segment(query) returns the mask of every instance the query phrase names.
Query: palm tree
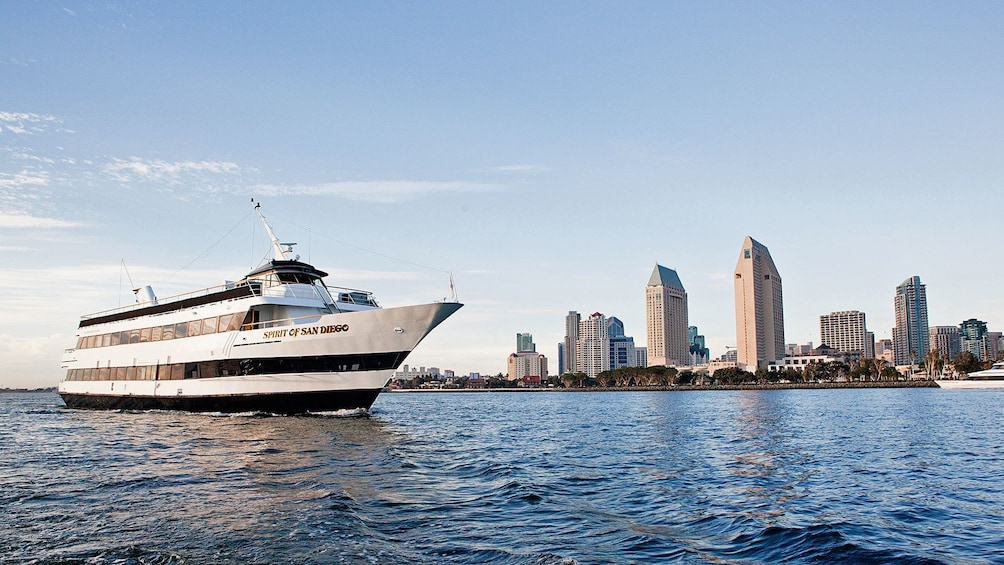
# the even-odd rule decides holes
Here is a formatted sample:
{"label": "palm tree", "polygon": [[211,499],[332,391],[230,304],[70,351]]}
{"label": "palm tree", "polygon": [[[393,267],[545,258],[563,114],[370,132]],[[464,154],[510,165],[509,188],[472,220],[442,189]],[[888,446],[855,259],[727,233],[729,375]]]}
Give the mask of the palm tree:
{"label": "palm tree", "polygon": [[924,365],[925,363],[925,370],[929,378],[935,378],[936,376],[940,376],[944,363],[939,349],[936,347],[929,350],[925,356]]}

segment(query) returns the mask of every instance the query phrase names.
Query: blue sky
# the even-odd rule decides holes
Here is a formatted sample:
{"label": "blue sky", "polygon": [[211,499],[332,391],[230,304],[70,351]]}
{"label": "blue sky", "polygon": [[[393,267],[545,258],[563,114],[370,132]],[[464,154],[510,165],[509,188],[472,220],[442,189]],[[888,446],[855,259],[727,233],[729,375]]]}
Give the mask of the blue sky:
{"label": "blue sky", "polygon": [[517,332],[530,331],[554,370],[566,311],[616,315],[639,344],[644,344],[644,286],[656,262],[677,270],[689,294],[690,321],[702,330],[715,356],[735,343],[732,271],[746,234],[767,245],[783,278],[787,342],[818,342],[818,316],[835,310],[860,309],[878,338],[891,337],[894,286],[916,273],[927,286],[931,325],[950,325],[975,316],[1004,331],[1000,219],[1004,190],[1004,3],[848,2],[331,2],[93,3],[7,2],[0,4],[0,307],[0,386],[48,386],[58,382],[61,351],[71,345],[79,315],[130,302],[130,285],[150,284],[162,296],[238,278],[257,264],[265,252],[263,236],[250,215],[250,197],[258,199],[281,239],[297,241],[300,255],[332,274],[328,283],[372,289],[386,307],[447,297],[451,270],[464,308],[420,346],[408,363],[488,373],[503,371]]}

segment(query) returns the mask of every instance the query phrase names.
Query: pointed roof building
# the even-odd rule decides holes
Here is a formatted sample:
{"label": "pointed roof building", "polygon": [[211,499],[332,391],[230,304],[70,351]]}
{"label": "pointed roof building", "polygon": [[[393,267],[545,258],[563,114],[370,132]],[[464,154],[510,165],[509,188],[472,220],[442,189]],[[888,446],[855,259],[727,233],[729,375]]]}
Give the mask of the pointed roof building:
{"label": "pointed roof building", "polygon": [[688,330],[689,326],[687,294],[676,271],[656,264],[646,288],[646,317],[648,366],[664,365],[669,366],[687,364],[690,360]]}
{"label": "pointed roof building", "polygon": [[738,363],[752,372],[770,362],[783,358],[785,354],[783,308],[781,278],[767,248],[748,235],[744,240],[735,271],[734,281]]}

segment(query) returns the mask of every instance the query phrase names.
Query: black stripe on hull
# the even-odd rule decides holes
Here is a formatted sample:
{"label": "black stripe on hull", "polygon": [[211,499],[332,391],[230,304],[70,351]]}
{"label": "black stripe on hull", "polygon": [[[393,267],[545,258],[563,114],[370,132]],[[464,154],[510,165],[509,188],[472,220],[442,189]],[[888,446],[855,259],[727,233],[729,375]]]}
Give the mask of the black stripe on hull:
{"label": "black stripe on hull", "polygon": [[234,395],[194,396],[154,396],[81,394],[59,393],[68,407],[84,409],[141,410],[175,410],[195,412],[217,412],[226,413],[259,412],[290,415],[311,412],[326,412],[342,410],[369,409],[382,389],[369,390],[350,390]]}

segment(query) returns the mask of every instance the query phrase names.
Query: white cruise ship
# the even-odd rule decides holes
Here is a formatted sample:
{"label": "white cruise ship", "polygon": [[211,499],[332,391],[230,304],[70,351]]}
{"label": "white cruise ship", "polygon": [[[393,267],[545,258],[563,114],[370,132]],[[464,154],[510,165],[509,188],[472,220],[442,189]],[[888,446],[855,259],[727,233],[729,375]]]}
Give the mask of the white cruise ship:
{"label": "white cruise ship", "polygon": [[1004,362],[995,362],[990,369],[971,373],[966,378],[956,379],[940,379],[935,381],[939,387],[949,389],[1004,389]]}
{"label": "white cruise ship", "polygon": [[137,291],[137,304],[81,317],[75,347],[66,350],[62,364],[65,374],[57,389],[68,407],[100,409],[163,409],[205,412],[260,412],[290,414],[360,409],[368,410],[397,367],[429,332],[463,306],[456,301],[391,308],[379,307],[370,292],[326,286],[323,279],[328,275],[292,255],[292,245],[279,243],[257,204],[255,208],[272,242],[273,258],[237,282],[158,300],[149,286]]}

